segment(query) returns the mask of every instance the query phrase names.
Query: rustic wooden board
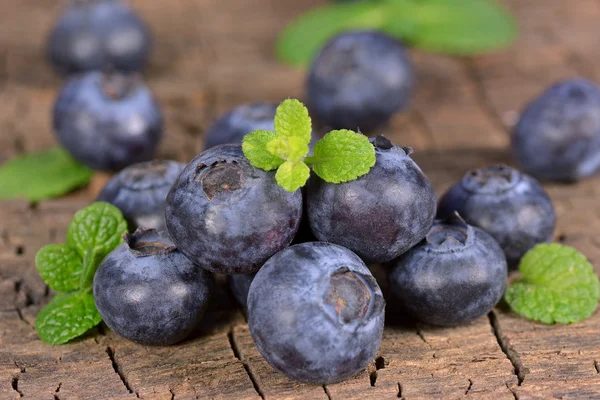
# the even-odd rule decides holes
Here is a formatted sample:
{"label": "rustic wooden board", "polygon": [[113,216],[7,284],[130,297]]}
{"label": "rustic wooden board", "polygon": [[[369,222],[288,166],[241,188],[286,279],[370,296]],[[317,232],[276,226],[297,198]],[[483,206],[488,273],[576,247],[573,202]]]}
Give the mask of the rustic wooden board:
{"label": "rustic wooden board", "polygon": [[[0,398],[65,399],[175,399],[351,399],[405,399],[458,398],[495,399],[600,398],[600,313],[575,326],[545,326],[527,321],[501,308],[465,327],[440,329],[408,322],[388,304],[388,324],[378,357],[368,368],[349,381],[325,387],[294,383],[269,367],[252,342],[244,317],[221,285],[202,326],[190,339],[176,346],[162,348],[138,346],[101,327],[73,344],[53,348],[40,342],[33,328],[36,313],[49,300],[49,291],[35,271],[33,260],[36,251],[46,243],[63,241],[72,213],[91,201],[106,178],[101,176],[86,190],[32,207],[21,201],[2,202],[0,212]],[[466,60],[413,51],[420,82],[410,111],[396,117],[384,133],[398,143],[415,147],[414,157],[432,181],[439,195],[469,168],[511,160],[506,148],[511,128],[526,101],[556,79],[578,75],[600,80],[597,26],[600,15],[600,1],[578,0],[577,5],[561,0],[504,1],[520,20],[521,38],[510,50]],[[166,111],[167,135],[159,155],[186,161],[202,150],[202,131],[217,115],[238,103],[259,100],[280,101],[286,97],[303,97],[304,72],[278,64],[271,55],[275,34],[295,15],[324,1],[230,0],[136,0],[132,2],[154,28],[156,45],[147,79]],[[50,131],[50,109],[60,82],[42,59],[41,46],[60,4],[54,0],[7,0],[0,15],[0,162],[24,151],[44,149],[56,142]],[[556,239],[582,250],[600,271],[600,177],[572,186],[547,185],[559,213]]]}

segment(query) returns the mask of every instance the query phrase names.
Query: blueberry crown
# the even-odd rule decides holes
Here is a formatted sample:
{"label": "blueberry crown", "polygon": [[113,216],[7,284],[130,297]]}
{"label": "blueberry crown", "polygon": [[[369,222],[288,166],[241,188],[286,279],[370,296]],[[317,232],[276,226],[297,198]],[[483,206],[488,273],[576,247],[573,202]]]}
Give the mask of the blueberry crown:
{"label": "blueberry crown", "polygon": [[137,257],[144,257],[169,254],[177,250],[173,242],[165,237],[161,233],[154,229],[149,229],[139,228],[132,234],[127,234],[123,235],[123,239],[129,247],[132,254]]}
{"label": "blueberry crown", "polygon": [[425,247],[426,251],[443,253],[448,252],[455,252],[462,251],[471,246],[473,239],[473,228],[464,221],[456,211],[450,218],[436,221],[428,233],[425,239]]}
{"label": "blueberry crown", "polygon": [[479,194],[498,194],[510,190],[518,184],[521,179],[521,175],[517,170],[502,164],[499,164],[472,170],[466,173],[462,180],[461,185],[468,192]]}

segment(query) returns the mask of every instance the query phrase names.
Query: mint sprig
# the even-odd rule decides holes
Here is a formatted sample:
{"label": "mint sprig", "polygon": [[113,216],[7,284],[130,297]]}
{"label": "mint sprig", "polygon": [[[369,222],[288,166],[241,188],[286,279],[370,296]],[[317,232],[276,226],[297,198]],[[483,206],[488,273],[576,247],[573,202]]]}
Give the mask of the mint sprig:
{"label": "mint sprig", "polygon": [[105,256],[123,242],[122,235],[127,232],[127,223],[120,210],[108,203],[96,202],[76,213],[68,229],[66,244],[49,244],[40,249],[35,258],[36,267],[42,278],[51,289],[62,293],[54,297],[50,303],[40,311],[36,319],[36,329],[42,341],[49,344],[62,344],[83,334],[101,322],[102,319],[95,306],[92,292],[93,276]]}
{"label": "mint sprig", "polygon": [[279,36],[276,46],[277,57],[282,61],[294,66],[306,66],[325,43],[336,34],[351,30],[378,30],[404,41],[412,46],[425,50],[456,55],[473,55],[507,46],[514,40],[517,34],[516,23],[510,14],[494,0],[372,0],[356,3],[342,3],[325,5],[308,11],[289,24]]}
{"label": "mint sprig", "polygon": [[312,165],[314,171],[319,177],[328,182],[339,183],[353,180],[369,172],[376,160],[374,147],[364,135],[348,130],[332,131],[316,143],[313,156],[307,158],[312,129],[311,120],[307,109],[301,102],[295,99],[287,99],[278,106],[275,117],[275,132],[259,130],[254,131],[244,137],[242,147],[244,154],[252,166],[268,171],[277,169],[275,177],[279,185],[289,192],[293,192],[305,185],[310,175],[310,170],[308,165]]}
{"label": "mint sprig", "polygon": [[600,298],[600,283],[593,268],[584,255],[580,253],[573,248],[554,243],[537,245],[524,256],[519,266],[521,278],[508,287],[505,296],[507,302],[513,310],[527,318],[549,324],[559,323],[566,324],[578,322],[592,315]]}
{"label": "mint sprig", "polygon": [[7,162],[0,167],[0,199],[7,199],[22,198],[35,202],[63,195],[79,187],[84,186],[90,181],[93,172],[73,159],[65,149],[56,147],[42,152],[20,155]]}

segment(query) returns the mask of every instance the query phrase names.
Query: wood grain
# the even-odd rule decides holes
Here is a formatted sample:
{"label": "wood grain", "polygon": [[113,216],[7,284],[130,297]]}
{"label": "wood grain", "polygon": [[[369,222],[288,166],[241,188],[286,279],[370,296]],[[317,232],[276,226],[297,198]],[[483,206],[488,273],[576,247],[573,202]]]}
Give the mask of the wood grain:
{"label": "wood grain", "polygon": [[[468,326],[442,329],[408,322],[389,302],[384,340],[375,361],[353,379],[326,387],[295,383],[271,368],[257,353],[243,315],[229,296],[222,278],[202,325],[187,341],[172,347],[145,347],[124,340],[102,326],[71,344],[53,348],[40,342],[33,327],[35,316],[52,294],[40,279],[33,264],[35,253],[44,244],[63,241],[73,212],[92,201],[108,176],[98,176],[90,187],[61,199],[44,202],[34,207],[22,201],[4,201],[0,210],[0,398],[46,399],[430,399],[495,399],[600,398],[600,313],[574,326],[543,326],[520,318],[501,307]],[[415,159],[430,178],[439,195],[468,169],[496,162],[512,163],[507,148],[510,132],[524,104],[557,79],[578,75],[600,80],[597,25],[600,15],[600,1],[578,0],[577,6],[563,0],[503,1],[520,21],[521,38],[511,49],[466,60],[412,51],[418,74],[418,88],[410,109],[394,118],[381,132],[400,144],[416,148]],[[304,72],[281,65],[273,57],[274,38],[289,19],[325,0],[276,1],[210,0],[133,0],[133,5],[153,27],[156,43],[146,78],[164,109],[167,131],[159,156],[187,161],[203,149],[202,132],[220,112],[246,101],[279,101],[288,97],[303,98]],[[0,162],[22,152],[45,149],[55,143],[50,124],[50,111],[60,83],[43,59],[42,47],[48,30],[62,5],[56,0],[8,0],[0,19]],[[558,214],[557,239],[584,252],[600,272],[600,177],[573,186],[547,185]]]}

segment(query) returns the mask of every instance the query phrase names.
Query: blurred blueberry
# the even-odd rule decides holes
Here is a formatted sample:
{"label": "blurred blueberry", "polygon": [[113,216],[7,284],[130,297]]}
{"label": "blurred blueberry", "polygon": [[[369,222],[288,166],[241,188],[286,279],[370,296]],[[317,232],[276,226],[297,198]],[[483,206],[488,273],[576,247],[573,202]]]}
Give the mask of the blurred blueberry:
{"label": "blurred blueberry", "polygon": [[162,135],[163,121],[160,109],[148,87],[136,76],[127,76],[115,73],[88,72],[70,78],[60,91],[53,110],[53,122],[54,130],[61,144],[81,163],[93,169],[111,171],[118,170],[135,163],[152,159]]}
{"label": "blurred blueberry", "polygon": [[109,68],[124,72],[133,72],[140,71],[145,65],[147,61],[151,43],[149,30],[137,14],[123,2],[116,0],[76,0],[64,11],[51,31],[47,45],[47,53],[55,69],[62,74],[70,74],[93,70],[105,70]]}
{"label": "blurred blueberry", "polygon": [[387,122],[394,113],[407,107],[415,82],[412,64],[402,44],[394,38],[375,31],[356,31],[341,33],[330,40],[313,62],[307,83],[308,105],[312,113],[324,123],[335,129],[348,129],[368,133]]}
{"label": "blurred blueberry", "polygon": [[568,181],[575,181],[581,178],[592,175],[600,169],[600,89],[592,82],[582,79],[571,79],[556,83],[527,105],[522,114],[512,137],[512,150],[519,164],[524,171],[541,180]]}

